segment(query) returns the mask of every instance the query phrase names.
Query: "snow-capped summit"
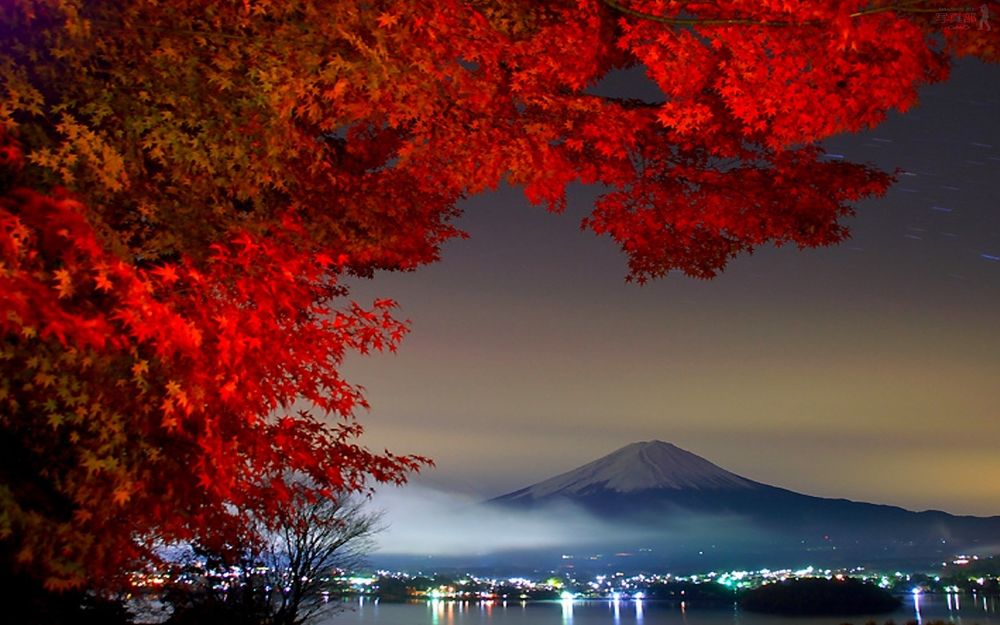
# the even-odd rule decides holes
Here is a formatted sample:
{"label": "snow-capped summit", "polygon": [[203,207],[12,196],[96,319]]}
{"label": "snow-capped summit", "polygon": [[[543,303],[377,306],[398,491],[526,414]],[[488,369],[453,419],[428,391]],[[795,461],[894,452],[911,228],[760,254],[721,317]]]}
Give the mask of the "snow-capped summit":
{"label": "snow-capped summit", "polygon": [[670,489],[676,490],[751,489],[762,485],[725,470],[702,458],[667,442],[655,440],[629,444],[601,458],[570,471],[507,495],[500,499],[538,499],[559,495],[571,496],[606,491],[629,493],[640,491]]}

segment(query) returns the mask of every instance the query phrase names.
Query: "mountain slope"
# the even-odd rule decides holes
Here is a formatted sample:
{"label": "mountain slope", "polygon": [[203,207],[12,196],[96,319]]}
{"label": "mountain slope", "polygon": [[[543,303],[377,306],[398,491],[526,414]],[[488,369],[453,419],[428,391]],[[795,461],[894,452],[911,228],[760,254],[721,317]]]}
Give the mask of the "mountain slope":
{"label": "mountain slope", "polygon": [[675,544],[681,541],[746,548],[753,543],[759,549],[803,549],[846,553],[927,554],[949,554],[961,549],[979,549],[992,544],[1000,544],[1000,517],[961,517],[938,511],[912,512],[899,507],[810,496],[746,479],[667,442],[651,441],[631,444],[581,467],[491,500],[494,505],[542,509],[551,503],[569,503],[619,525],[657,530]]}

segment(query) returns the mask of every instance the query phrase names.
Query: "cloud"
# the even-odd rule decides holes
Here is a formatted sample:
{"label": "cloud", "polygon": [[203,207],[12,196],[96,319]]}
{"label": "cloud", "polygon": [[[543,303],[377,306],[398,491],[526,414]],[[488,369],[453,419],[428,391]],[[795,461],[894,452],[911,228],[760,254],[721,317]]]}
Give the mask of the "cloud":
{"label": "cloud", "polygon": [[378,491],[372,505],[383,511],[386,529],[375,537],[375,555],[428,556],[440,557],[485,555],[532,551],[555,551],[578,554],[596,552],[611,554],[621,551],[654,552],[660,557],[679,557],[735,548],[758,547],[776,538],[741,516],[697,513],[675,507],[660,510],[659,514],[629,523],[621,519],[602,519],[569,502],[551,503],[523,509],[485,503],[476,498],[414,484],[403,487]]}
{"label": "cloud", "polygon": [[570,503],[553,504],[529,510],[513,509],[484,503],[469,497],[416,485],[384,490],[374,496],[373,506],[384,511],[387,529],[375,537],[378,554],[447,555],[478,555],[516,550],[579,546],[606,541],[610,537],[638,540],[651,531],[629,528],[598,519]]}

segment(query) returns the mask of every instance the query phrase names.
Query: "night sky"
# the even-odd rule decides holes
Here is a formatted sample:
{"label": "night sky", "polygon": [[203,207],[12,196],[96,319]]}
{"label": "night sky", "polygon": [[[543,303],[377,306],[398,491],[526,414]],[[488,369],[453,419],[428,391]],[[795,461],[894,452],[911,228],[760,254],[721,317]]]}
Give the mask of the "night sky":
{"label": "night sky", "polygon": [[[887,196],[859,204],[850,240],[827,250],[765,249],[736,260],[720,278],[702,282],[678,274],[641,286],[625,283],[625,258],[611,241],[578,228],[599,189],[575,187],[566,214],[556,216],[529,205],[518,190],[504,189],[468,200],[460,225],[471,237],[446,244],[441,261],[412,273],[383,274],[354,288],[354,298],[393,297],[413,327],[397,354],[350,359],[347,377],[365,386],[373,409],[361,415],[368,447],[430,456],[438,463],[415,481],[481,498],[497,495],[576,467],[634,440],[668,440],[745,477],[809,494],[983,515],[1000,513],[1000,119],[1000,67],[962,61],[948,82],[923,88],[918,106],[863,134],[836,137],[825,144],[831,156],[904,170]],[[634,71],[608,81],[600,89],[655,98]]]}

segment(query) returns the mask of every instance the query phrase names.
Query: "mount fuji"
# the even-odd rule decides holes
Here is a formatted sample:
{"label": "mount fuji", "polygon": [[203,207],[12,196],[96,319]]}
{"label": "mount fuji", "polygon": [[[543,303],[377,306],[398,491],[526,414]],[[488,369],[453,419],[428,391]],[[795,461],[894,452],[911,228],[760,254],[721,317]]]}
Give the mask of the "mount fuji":
{"label": "mount fuji", "polygon": [[731,490],[754,489],[762,485],[725,470],[703,458],[669,443],[654,441],[632,443],[608,455],[570,471],[501,497],[495,501],[539,500],[551,497],[568,497],[577,498],[606,491],[617,493],[632,493],[656,490],[672,491],[693,490]]}
{"label": "mount fuji", "polygon": [[[744,478],[670,443],[655,440],[633,443],[578,468],[490,500],[490,504],[509,509],[543,509],[548,506],[572,506],[616,527],[644,530],[645,543],[667,545],[675,551],[686,545],[702,554],[707,547],[730,554],[807,554],[816,561],[858,558],[938,558],[966,551],[983,552],[1000,545],[1000,516],[986,517],[958,516],[939,511],[916,512],[893,506],[811,496]],[[624,550],[629,546],[616,544],[610,535],[601,539],[609,549]]]}

